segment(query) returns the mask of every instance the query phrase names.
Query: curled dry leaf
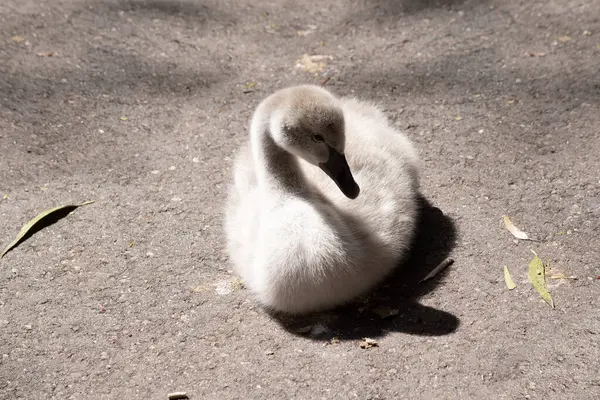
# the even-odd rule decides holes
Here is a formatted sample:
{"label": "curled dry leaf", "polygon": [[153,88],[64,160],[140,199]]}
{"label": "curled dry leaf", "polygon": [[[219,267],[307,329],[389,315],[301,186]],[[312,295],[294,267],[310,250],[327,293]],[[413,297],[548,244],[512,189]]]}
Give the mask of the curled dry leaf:
{"label": "curled dry leaf", "polygon": [[526,54],[531,57],[542,57],[546,56],[546,53],[544,52],[527,52]]}
{"label": "curled dry leaf", "polygon": [[516,288],[516,285],[513,280],[511,276],[507,266],[504,266],[504,277],[506,285],[509,290]]}
{"label": "curled dry leaf", "polygon": [[44,52],[39,52],[38,51],[37,56],[44,57],[52,57],[56,55],[56,52],[52,51],[46,51]]}
{"label": "curled dry leaf", "polygon": [[511,221],[508,216],[504,215],[503,218],[505,227],[515,238],[523,240],[531,240],[526,233],[522,231],[514,225]]}
{"label": "curled dry leaf", "polygon": [[171,400],[182,400],[189,399],[189,398],[186,392],[174,392],[168,394],[168,399]]}
{"label": "curled dry leaf", "polygon": [[545,265],[536,253],[532,249],[532,251],[535,256],[533,260],[529,264],[529,280],[536,290],[539,293],[543,300],[553,308],[555,308],[553,300],[546,286],[545,279]]}
{"label": "curled dry leaf", "polygon": [[377,341],[373,339],[367,338],[363,338],[359,346],[364,349],[367,349],[373,347],[379,347],[379,345]]}
{"label": "curled dry leaf", "polygon": [[453,259],[449,258],[448,258],[443,261],[435,268],[424,278],[419,282],[421,283],[433,278],[443,270],[453,263],[454,261]]}
{"label": "curled dry leaf", "polygon": [[79,207],[93,203],[95,201],[87,201],[82,203],[77,204],[73,204],[56,207],[52,209],[43,212],[31,220],[25,225],[21,229],[19,233],[15,238],[4,250],[0,255],[0,259],[1,258],[12,249],[25,239],[27,235],[34,232],[33,229],[39,223],[46,218],[54,215],[55,216],[62,212],[64,217]]}

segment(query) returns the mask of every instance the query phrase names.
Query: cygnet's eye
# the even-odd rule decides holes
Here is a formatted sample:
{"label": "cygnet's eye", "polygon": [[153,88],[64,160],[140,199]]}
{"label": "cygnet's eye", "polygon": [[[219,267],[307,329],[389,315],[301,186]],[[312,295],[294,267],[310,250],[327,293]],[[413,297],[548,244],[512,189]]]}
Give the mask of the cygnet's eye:
{"label": "cygnet's eye", "polygon": [[324,140],[323,136],[319,135],[313,135],[312,138],[313,141],[316,142],[324,142]]}

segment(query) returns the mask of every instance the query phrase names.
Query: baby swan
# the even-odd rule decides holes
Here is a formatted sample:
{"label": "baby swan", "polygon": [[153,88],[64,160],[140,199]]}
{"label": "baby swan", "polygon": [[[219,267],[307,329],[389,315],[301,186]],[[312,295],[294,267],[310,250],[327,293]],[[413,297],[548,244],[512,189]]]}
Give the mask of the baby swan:
{"label": "baby swan", "polygon": [[391,126],[385,116],[373,105],[351,98],[338,98],[322,87],[310,85],[299,85],[275,92],[260,103],[252,117],[249,141],[238,154],[233,167],[234,175],[225,210],[225,228],[228,251],[237,272],[262,305],[274,311],[295,314],[324,310],[350,301],[373,287],[391,272],[407,251],[415,230],[417,206],[418,176],[418,158],[410,141]]}

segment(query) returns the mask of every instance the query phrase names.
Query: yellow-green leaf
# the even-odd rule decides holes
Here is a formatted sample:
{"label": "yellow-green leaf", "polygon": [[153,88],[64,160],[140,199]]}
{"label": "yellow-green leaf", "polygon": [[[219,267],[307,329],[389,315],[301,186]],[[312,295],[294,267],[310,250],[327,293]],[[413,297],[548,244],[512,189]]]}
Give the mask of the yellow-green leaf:
{"label": "yellow-green leaf", "polygon": [[514,289],[516,286],[511,276],[507,266],[504,266],[504,277],[506,285],[510,291],[511,290]]}
{"label": "yellow-green leaf", "polygon": [[545,279],[545,265],[535,252],[532,250],[535,256],[533,260],[529,264],[529,279],[531,283],[542,298],[545,302],[549,304],[552,308],[555,308],[553,300],[546,286]]}
{"label": "yellow-green leaf", "polygon": [[21,241],[25,239],[28,234],[33,232],[32,228],[45,218],[54,214],[61,211],[69,213],[79,207],[85,205],[93,203],[93,200],[77,204],[73,204],[60,206],[43,212],[31,220],[25,225],[21,229],[19,233],[15,238],[4,250],[0,255],[0,259],[8,252],[20,243]]}

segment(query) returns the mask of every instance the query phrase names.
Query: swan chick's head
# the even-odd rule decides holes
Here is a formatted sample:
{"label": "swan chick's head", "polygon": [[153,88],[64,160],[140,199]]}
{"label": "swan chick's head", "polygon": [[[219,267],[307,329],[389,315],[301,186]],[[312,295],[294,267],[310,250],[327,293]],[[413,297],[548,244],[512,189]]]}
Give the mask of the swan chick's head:
{"label": "swan chick's head", "polygon": [[345,143],[345,124],[343,112],[336,98],[330,93],[319,87],[304,85],[285,89],[279,93],[284,96],[277,103],[272,113],[269,121],[271,134],[278,146],[316,166],[320,167],[336,184],[345,196],[351,199],[358,197],[360,189],[352,174],[344,153]]}

